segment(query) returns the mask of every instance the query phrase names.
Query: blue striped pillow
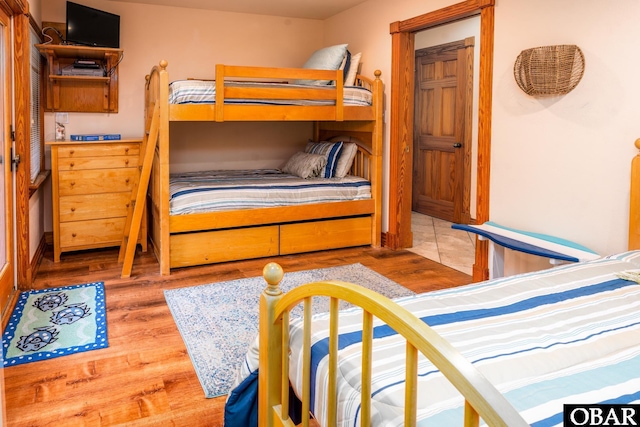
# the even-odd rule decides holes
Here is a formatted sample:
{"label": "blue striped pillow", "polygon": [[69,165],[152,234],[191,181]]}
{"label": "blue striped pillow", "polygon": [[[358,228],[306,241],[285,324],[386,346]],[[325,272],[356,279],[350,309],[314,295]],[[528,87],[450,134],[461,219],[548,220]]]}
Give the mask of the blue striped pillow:
{"label": "blue striped pillow", "polygon": [[327,160],[324,172],[325,173],[320,176],[326,178],[331,178],[335,176],[338,164],[338,159],[339,159],[343,144],[342,142],[309,142],[305,149],[305,153],[320,154],[325,155]]}

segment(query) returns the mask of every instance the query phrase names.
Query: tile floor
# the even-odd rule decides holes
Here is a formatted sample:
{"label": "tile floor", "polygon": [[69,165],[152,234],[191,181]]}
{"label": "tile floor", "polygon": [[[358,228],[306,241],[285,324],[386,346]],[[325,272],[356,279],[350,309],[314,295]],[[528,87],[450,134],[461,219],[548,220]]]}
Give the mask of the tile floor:
{"label": "tile floor", "polygon": [[452,229],[450,222],[435,218],[412,211],[413,248],[407,248],[410,251],[465,273],[471,275],[475,256],[475,235],[464,231]]}

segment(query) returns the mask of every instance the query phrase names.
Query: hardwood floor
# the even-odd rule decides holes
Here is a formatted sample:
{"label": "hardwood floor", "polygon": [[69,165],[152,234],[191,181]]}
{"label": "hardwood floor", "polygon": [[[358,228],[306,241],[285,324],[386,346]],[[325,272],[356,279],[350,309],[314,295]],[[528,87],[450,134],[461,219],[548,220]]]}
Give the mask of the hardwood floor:
{"label": "hardwood floor", "polygon": [[396,251],[364,247],[187,268],[174,271],[170,276],[160,276],[158,264],[151,252],[137,253],[131,278],[120,279],[121,268],[117,263],[117,249],[64,254],[60,263],[54,263],[52,250],[46,253],[34,282],[34,289],[103,281],[106,291],[109,348],[91,351],[4,369],[7,422],[10,427],[35,426],[217,426],[222,426],[225,397],[206,399],[179,333],[164,299],[163,290],[262,275],[263,266],[270,261],[276,261],[288,272],[348,264],[358,262],[417,292],[456,286],[471,282],[470,276],[407,251]]}

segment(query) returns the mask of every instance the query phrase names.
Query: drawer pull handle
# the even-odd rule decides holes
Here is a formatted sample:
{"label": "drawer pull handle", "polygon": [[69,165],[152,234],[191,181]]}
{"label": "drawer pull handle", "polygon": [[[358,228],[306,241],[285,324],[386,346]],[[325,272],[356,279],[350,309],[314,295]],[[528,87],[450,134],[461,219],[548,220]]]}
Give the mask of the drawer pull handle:
{"label": "drawer pull handle", "polygon": [[129,164],[129,160],[127,160],[129,159],[125,160],[125,165],[128,165]]}
{"label": "drawer pull handle", "polygon": [[70,211],[71,209],[71,212],[75,212],[76,208],[75,207],[71,207]]}
{"label": "drawer pull handle", "polygon": [[75,183],[74,181],[71,181],[70,184],[72,187],[76,184]]}
{"label": "drawer pull handle", "polygon": [[129,208],[130,204],[128,203],[124,206],[127,208]]}
{"label": "drawer pull handle", "polygon": [[130,179],[128,178],[125,180],[126,184],[129,184]]}
{"label": "drawer pull handle", "polygon": [[74,238],[78,235],[76,233],[72,233],[72,237]]}
{"label": "drawer pull handle", "polygon": [[74,150],[70,150],[70,155],[73,155],[74,154]]}
{"label": "drawer pull handle", "polygon": [[125,148],[125,153],[128,153],[129,149],[130,148]]}
{"label": "drawer pull handle", "polygon": [[73,168],[74,166],[74,162],[71,162],[70,164],[70,168]]}

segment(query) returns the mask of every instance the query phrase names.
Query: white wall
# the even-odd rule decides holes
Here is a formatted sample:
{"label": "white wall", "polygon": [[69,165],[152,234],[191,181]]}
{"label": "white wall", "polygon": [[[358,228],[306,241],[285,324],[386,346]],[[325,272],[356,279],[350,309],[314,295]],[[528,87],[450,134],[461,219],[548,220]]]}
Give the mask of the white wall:
{"label": "white wall", "polygon": [[[65,127],[67,135],[79,133],[119,133],[125,136],[141,136],[143,132],[144,87],[145,75],[163,59],[168,61],[168,69],[171,80],[190,78],[214,78],[216,64],[274,66],[290,67],[301,66],[313,51],[322,47],[323,26],[322,21],[171,7],[102,0],[75,0],[81,4],[120,15],[121,19],[120,45],[124,52],[124,58],[119,67],[119,110],[117,114],[69,113],[69,122]],[[311,123],[262,123],[177,125],[171,132],[171,164],[174,171],[214,168],[261,167],[278,167],[293,153],[302,148],[311,134]],[[44,22],[65,22],[66,0],[48,0],[42,3],[41,14]],[[45,140],[54,140],[54,113],[46,113],[45,118]],[[52,230],[50,214],[46,219],[47,229]]]}
{"label": "white wall", "polygon": [[42,239],[45,231],[44,228],[44,219],[45,215],[44,211],[45,205],[45,197],[43,187],[30,197],[29,202],[29,250],[29,260],[32,261]]}
{"label": "white wall", "polygon": [[[640,92],[640,82],[635,75],[640,63],[635,44],[640,34],[635,18],[640,15],[640,1],[620,0],[613,3],[594,0],[542,0],[534,2],[497,0],[495,11],[495,28],[490,219],[506,225],[558,236],[578,242],[602,254],[618,252],[626,249],[629,200],[629,164],[634,153],[633,142],[639,135],[637,124],[638,107],[635,98]],[[363,51],[365,75],[377,68],[382,70],[384,79],[390,80],[391,50],[390,23],[414,17],[456,2],[437,1],[426,4],[419,0],[399,0],[392,3],[381,0],[370,0],[325,22],[325,44],[340,39],[349,40],[351,51]],[[582,82],[567,96],[545,99],[528,97],[518,87],[513,78],[513,63],[522,49],[549,44],[577,44],[585,53],[586,67]],[[389,91],[387,87],[386,96],[389,106]],[[385,144],[389,140],[387,126]]]}
{"label": "white wall", "polygon": [[40,24],[41,20],[41,0],[28,0],[29,6],[29,12],[37,23]]}
{"label": "white wall", "polygon": [[[66,130],[67,135],[74,133],[109,132],[138,137],[143,131],[143,88],[146,74],[163,59],[169,62],[168,70],[172,80],[183,79],[191,77],[213,78],[215,64],[220,63],[243,65],[284,66],[302,65],[312,51],[320,47],[322,43],[322,22],[315,20],[297,19],[150,5],[101,0],[80,0],[79,3],[120,15],[121,19],[121,47],[124,52],[124,58],[119,67],[119,110],[117,114],[71,113]],[[42,4],[42,17],[44,21],[65,22],[66,0],[48,0]],[[54,114],[47,114],[45,128],[46,140],[54,137]],[[257,127],[269,127],[267,123]]]}
{"label": "white wall", "polygon": [[[614,3],[594,0],[541,0],[534,2],[496,0],[490,219],[504,224],[574,240],[603,254],[624,250],[627,244],[626,227],[628,215],[629,163],[634,153],[633,142],[637,136],[634,98],[640,86],[634,72],[640,64],[634,44],[640,33],[635,21],[640,12],[640,3],[635,0],[619,0]],[[120,113],[111,115],[71,114],[67,132],[117,131],[138,135],[142,128],[142,78],[161,59],[168,59],[171,77],[209,76],[205,70],[217,63],[293,66],[301,65],[312,51],[324,45],[348,42],[351,52],[363,52],[363,74],[370,75],[380,68],[383,81],[389,82],[391,74],[391,48],[390,23],[407,19],[453,4],[456,0],[435,0],[427,4],[420,0],[370,0],[323,22],[317,21],[133,4],[102,0],[83,0],[83,4],[120,14],[122,18],[122,45],[126,54],[120,70]],[[574,43],[580,46],[586,56],[586,70],[582,82],[568,95],[551,99],[534,99],[522,93],[513,79],[513,64],[520,50],[541,45]],[[42,4],[41,16],[44,21],[64,21],[64,0],[48,0]],[[385,177],[388,173],[389,128],[385,132]],[[53,136],[53,123],[49,114],[46,129],[49,137]],[[386,87],[386,107],[391,95]]]}
{"label": "white wall", "polygon": [[[629,170],[631,158],[635,153],[633,142],[639,135],[637,97],[640,87],[636,71],[640,65],[640,57],[634,53],[640,32],[635,17],[640,16],[640,3],[633,0],[621,0],[613,3],[594,0],[566,1],[541,0],[536,2],[500,2],[496,8],[494,82],[494,103],[491,183],[491,218],[498,222],[560,236],[579,242],[604,255],[626,249],[629,200]],[[585,55],[585,74],[579,85],[566,96],[543,99],[531,98],[518,89],[513,77],[513,63],[520,51],[531,47],[555,44],[577,44]]]}
{"label": "white wall", "polygon": [[387,0],[370,0],[324,21],[325,35],[325,45],[330,45],[345,40],[349,45],[349,50],[354,53],[362,52],[362,63],[361,74],[372,77],[376,69],[381,71],[381,78],[385,85],[385,108],[384,117],[385,123],[383,155],[383,206],[382,225],[383,231],[388,231],[388,217],[389,125],[390,85],[391,77],[391,45],[390,24],[396,21],[402,21],[446,6],[454,2],[443,0],[435,0],[426,5],[424,1],[416,0],[396,0],[392,2]]}

